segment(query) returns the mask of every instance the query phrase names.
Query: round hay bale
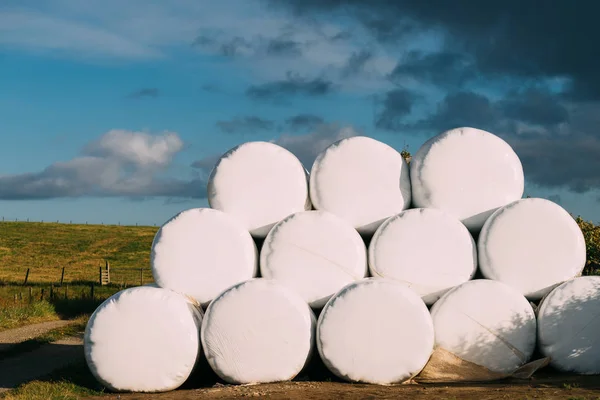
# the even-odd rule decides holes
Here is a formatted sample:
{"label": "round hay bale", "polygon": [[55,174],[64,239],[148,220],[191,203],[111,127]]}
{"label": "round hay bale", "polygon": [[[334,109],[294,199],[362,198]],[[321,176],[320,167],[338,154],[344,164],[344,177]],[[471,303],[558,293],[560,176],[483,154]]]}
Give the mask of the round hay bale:
{"label": "round hay bale", "polygon": [[317,347],[323,361],[330,371],[340,378],[350,381],[378,384],[388,384],[401,383],[416,375],[426,364],[433,350],[434,338],[433,324],[428,309],[418,295],[403,284],[380,278],[369,278],[346,286],[329,300],[320,315],[317,327]]}
{"label": "round hay bale", "polygon": [[236,384],[265,383],[291,380],[304,368],[313,351],[315,317],[309,306],[297,294],[272,280],[258,278],[236,285],[222,293],[209,305],[204,318],[201,337],[206,357],[212,369],[225,381]]}
{"label": "round hay bale", "polygon": [[436,347],[443,348],[461,359],[483,367],[492,372],[511,373],[528,361],[533,353],[536,341],[536,319],[532,306],[522,294],[505,284],[495,281],[483,279],[470,281],[460,285],[449,291],[436,302],[431,309],[431,313],[435,330]]}
{"label": "round hay bale", "polygon": [[310,192],[313,205],[316,209],[328,211],[346,220],[362,234],[371,236],[384,220],[408,208],[411,200],[411,187],[408,166],[398,151],[384,143],[368,137],[358,136],[341,140],[331,145],[319,154],[312,167],[310,181]]}
{"label": "round hay bale", "polygon": [[151,268],[154,279],[158,285],[190,296],[205,306],[222,291],[231,286],[252,278],[256,275],[258,267],[258,252],[250,234],[235,218],[218,210],[206,208],[194,208],[179,213],[163,225],[156,234],[151,249]]}
{"label": "round hay bale", "polygon": [[448,290],[473,278],[477,268],[477,252],[475,242],[466,227],[455,217],[443,211],[434,209],[410,209],[390,218],[383,223],[376,232],[369,245],[369,267],[372,275],[391,279],[405,284],[418,293],[429,306]]}
{"label": "round hay bale", "polygon": [[598,345],[600,336],[600,276],[586,276],[572,279],[553,289],[543,300],[538,310],[538,342],[542,354],[551,358],[551,365],[562,371],[587,375],[600,374],[600,346]]}
{"label": "round hay bale", "polygon": [[264,238],[273,225],[292,213],[312,209],[308,191],[308,173],[296,156],[282,147],[268,142],[247,142],[233,148],[223,155],[216,164],[210,176],[207,188],[207,196],[210,207],[230,214],[238,219],[255,238]]}
{"label": "round hay bale", "polygon": [[517,289],[530,300],[538,300],[559,284],[582,273],[586,260],[586,244],[581,230],[571,215],[558,205],[548,200],[537,198],[528,198],[516,201],[496,211],[486,222],[478,238],[479,267],[484,277],[501,281]]}
{"label": "round hay bale", "polygon": [[323,211],[306,211],[291,215],[274,226],[263,243],[260,256],[261,277],[273,279],[296,292],[313,308],[322,308],[333,294],[351,282],[364,278],[368,274],[367,265],[366,248],[358,232],[344,220],[330,213]]}
{"label": "round hay bale", "polygon": [[436,208],[444,210],[452,214],[462,221],[471,231],[478,232],[486,220],[496,209],[522,197],[524,189],[524,176],[521,162],[509,144],[499,137],[483,130],[466,127],[462,127],[444,132],[428,140],[417,152],[412,159],[410,171],[413,207]]}
{"label": "round hay bale", "polygon": [[184,296],[167,289],[148,286],[141,286],[124,290],[110,297],[97,308],[90,318],[85,330],[84,341],[84,352],[88,367],[99,382],[113,391],[153,392],[169,391],[178,388],[190,375],[201,355],[200,330],[203,312]]}

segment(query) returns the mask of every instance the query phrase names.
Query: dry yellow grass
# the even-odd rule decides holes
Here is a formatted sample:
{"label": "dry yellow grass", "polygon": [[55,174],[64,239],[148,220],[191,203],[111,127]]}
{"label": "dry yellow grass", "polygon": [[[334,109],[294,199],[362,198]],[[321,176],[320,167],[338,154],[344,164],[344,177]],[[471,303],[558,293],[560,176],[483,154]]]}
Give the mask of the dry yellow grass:
{"label": "dry yellow grass", "polygon": [[144,283],[151,282],[152,278],[149,269],[149,259],[151,244],[158,227],[113,226],[101,225],[80,225],[26,222],[1,222],[0,227],[0,281],[8,284],[23,283],[28,267],[30,270],[29,283],[55,283],[60,280],[62,267],[65,267],[65,282],[97,281],[100,267],[108,260],[111,266],[111,280],[116,283],[127,283],[131,284],[139,282],[140,268],[143,268]]}

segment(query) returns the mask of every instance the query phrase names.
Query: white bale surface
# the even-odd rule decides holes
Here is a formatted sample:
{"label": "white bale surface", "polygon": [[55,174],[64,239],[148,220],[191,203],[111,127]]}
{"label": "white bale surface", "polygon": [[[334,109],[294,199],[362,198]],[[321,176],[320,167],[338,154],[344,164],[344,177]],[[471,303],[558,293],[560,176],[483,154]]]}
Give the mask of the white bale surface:
{"label": "white bale surface", "polygon": [[213,301],[207,309],[203,323],[201,337],[206,357],[212,369],[225,381],[235,384],[264,383],[291,380],[304,368],[313,352],[315,317],[309,306],[297,294],[272,280],[258,278],[237,285],[227,290]]}
{"label": "white bale surface", "polygon": [[452,288],[469,280],[474,276],[477,268],[477,255],[476,244],[468,230],[457,218],[443,211],[434,209],[410,209],[386,220],[376,232],[370,243],[368,252],[371,275],[391,279],[405,284],[418,293],[429,306],[440,298],[439,297]]}
{"label": "white bale surface", "polygon": [[112,296],[100,305],[92,315],[87,325],[84,338],[85,357],[89,368],[98,381],[111,390],[116,391],[155,392],[172,390],[184,383],[191,373],[201,355],[200,330],[203,313],[184,296],[167,289],[147,286],[141,286],[124,290]]}
{"label": "white bale surface", "polygon": [[157,233],[152,244],[150,261],[153,276],[157,285],[191,296],[204,306],[225,289],[256,276],[258,268],[258,254],[255,243],[247,230],[233,217],[220,211],[207,208],[195,208],[181,212],[163,225]]}
{"label": "white bale surface", "polygon": [[435,333],[436,347],[440,347],[452,353],[463,360],[482,366],[493,372],[504,373],[511,373],[528,361],[533,353],[536,341],[536,318],[532,307],[525,297],[507,285],[496,281],[483,279],[466,282],[447,292],[431,309]]}
{"label": "white bale surface", "polygon": [[486,220],[496,209],[522,197],[524,189],[524,175],[522,165],[518,157],[509,144],[499,137],[486,131],[467,127],[447,131],[432,138],[423,145],[412,158],[410,171],[413,207],[442,209],[456,216],[472,231],[476,232],[480,230]]}
{"label": "white bale surface", "polygon": [[427,308],[418,295],[403,284],[380,278],[370,278],[348,285],[330,299],[324,308],[319,318],[317,328],[317,346],[323,362],[337,376],[348,381],[378,384],[388,384],[399,383],[409,379],[418,373],[426,364],[433,350],[434,334],[431,317]]}
{"label": "white bale surface", "polygon": [[580,274],[585,266],[586,258],[586,246],[583,234],[572,216],[560,206],[548,200],[537,198],[528,198],[516,201],[496,211],[485,224],[478,238],[479,265],[482,273],[486,278],[502,281],[517,289],[530,300],[538,300],[559,284]]}
{"label": "white bale surface", "polygon": [[362,234],[371,235],[383,221],[410,206],[411,196],[410,176],[407,164],[398,151],[384,143],[368,137],[358,136],[344,139],[333,144],[319,154],[312,167],[310,179],[310,192],[312,203],[316,209],[328,211],[345,219]]}
{"label": "white bale surface", "polygon": [[566,282],[557,287],[548,294],[542,302],[538,310],[538,342],[542,353],[551,358],[551,365],[562,371],[588,375],[595,374],[600,374],[600,276],[586,276],[576,278]]}
{"label": "white bale surface", "polygon": [[364,278],[368,274],[366,250],[363,240],[355,229],[344,220],[328,212],[315,210],[296,213],[279,222],[270,232],[262,245],[260,257],[260,269],[262,277],[273,279],[296,292],[313,308],[321,308],[333,294],[351,282]]}
{"label": "white bale surface", "polygon": [[268,142],[247,142],[235,147],[223,155],[216,164],[210,176],[207,188],[209,207],[231,214],[241,221],[250,233],[257,238],[264,238],[273,225],[292,213],[312,209],[308,189],[308,180],[307,171],[296,156],[282,147]]}

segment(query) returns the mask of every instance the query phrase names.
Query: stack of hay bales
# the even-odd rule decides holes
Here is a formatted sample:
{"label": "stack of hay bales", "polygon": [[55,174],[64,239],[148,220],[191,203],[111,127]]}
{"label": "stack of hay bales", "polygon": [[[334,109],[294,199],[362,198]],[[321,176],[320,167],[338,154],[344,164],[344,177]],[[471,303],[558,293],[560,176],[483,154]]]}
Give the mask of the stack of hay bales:
{"label": "stack of hay bales", "polygon": [[[585,374],[600,374],[600,318],[600,277],[580,277],[586,258],[584,238],[573,218],[561,207],[545,199],[523,199],[524,173],[518,157],[506,142],[490,133],[469,127],[445,132],[427,141],[412,159],[410,167],[395,149],[368,137],[352,137],[332,144],[317,157],[309,173],[291,152],[270,142],[248,142],[228,151],[215,165],[208,184],[209,207],[185,210],[161,226],[151,247],[151,267],[157,286],[127,289],[106,300],[91,317],[85,336],[85,350],[89,367],[100,382],[112,390],[161,391],[175,389],[188,378],[203,353],[212,369],[226,382],[238,384],[293,380],[317,354],[332,373],[347,381],[388,384],[416,381],[488,380],[510,376],[526,376],[549,362],[558,369]],[[544,358],[530,362],[537,346]],[[474,279],[478,270],[483,279]]]}

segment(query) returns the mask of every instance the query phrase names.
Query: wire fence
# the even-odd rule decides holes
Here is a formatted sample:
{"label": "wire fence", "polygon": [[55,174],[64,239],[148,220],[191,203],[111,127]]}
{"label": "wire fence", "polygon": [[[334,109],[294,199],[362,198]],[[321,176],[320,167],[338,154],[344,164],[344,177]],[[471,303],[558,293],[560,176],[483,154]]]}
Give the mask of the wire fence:
{"label": "wire fence", "polygon": [[151,227],[155,227],[159,226],[155,223],[150,224],[146,223],[123,223],[123,224],[119,221],[116,223],[111,223],[97,222],[65,220],[39,220],[27,218],[21,218],[23,219],[2,216],[2,222],[21,222],[44,223],[69,224],[78,225],[91,225],[114,226],[130,226]]}

